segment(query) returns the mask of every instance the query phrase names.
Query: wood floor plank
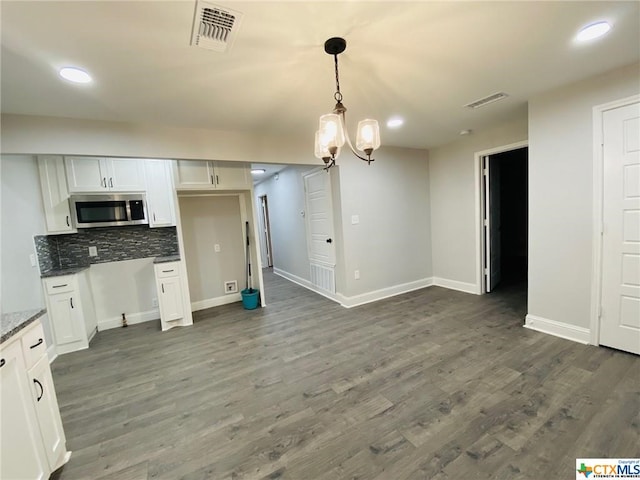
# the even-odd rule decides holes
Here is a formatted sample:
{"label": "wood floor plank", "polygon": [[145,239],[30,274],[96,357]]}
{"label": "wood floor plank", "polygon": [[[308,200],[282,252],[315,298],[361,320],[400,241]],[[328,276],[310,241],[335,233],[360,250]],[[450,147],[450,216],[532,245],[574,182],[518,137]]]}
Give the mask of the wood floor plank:
{"label": "wood floor plank", "polygon": [[247,312],[239,302],[194,313],[194,326],[162,332],[157,321],[97,333],[88,350],[61,356],[51,365],[72,460],[54,476],[55,480],[79,479],[352,480],[448,480],[466,478],[524,480],[572,475],[576,457],[640,456],[640,358],[614,350],[582,345],[522,328],[527,290],[515,287],[480,296],[431,287],[348,310],[267,270],[264,274],[269,306]]}

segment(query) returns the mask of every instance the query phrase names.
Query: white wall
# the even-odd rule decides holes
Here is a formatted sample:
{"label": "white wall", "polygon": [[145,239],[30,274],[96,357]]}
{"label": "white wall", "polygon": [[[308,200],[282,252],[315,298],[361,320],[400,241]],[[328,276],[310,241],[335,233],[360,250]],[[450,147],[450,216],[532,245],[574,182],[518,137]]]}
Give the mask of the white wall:
{"label": "white wall", "polygon": [[[0,157],[2,210],[1,215],[1,279],[2,297],[1,312],[7,313],[45,307],[45,302],[38,268],[31,265],[29,256],[36,253],[32,236],[46,233],[36,157],[15,155],[4,155]],[[50,346],[52,339],[48,322],[43,322],[47,342]]]}
{"label": "white wall", "polygon": [[158,307],[153,307],[153,300],[157,295],[153,265],[153,258],[146,258],[123,261],[94,264],[89,268],[88,273],[99,330],[121,326],[121,314],[125,313],[129,324],[160,318]]}
{"label": "white wall", "polygon": [[[245,239],[239,199],[238,195],[210,195],[208,196],[179,196],[180,217],[191,301],[198,310],[198,304],[203,308],[211,306],[206,302],[225,297],[224,282],[236,280],[239,291],[245,288]],[[254,275],[254,287],[258,288],[258,277]],[[220,245],[220,252],[215,252],[214,244]],[[252,257],[252,263],[256,264],[257,260]],[[237,295],[231,299],[239,300]]]}
{"label": "white wall", "polygon": [[478,291],[476,275],[477,256],[476,233],[476,206],[475,153],[525,140],[527,139],[527,118],[524,116],[518,120],[486,130],[480,130],[451,144],[429,151],[429,164],[431,207],[431,224],[433,255],[433,275],[436,283],[447,282],[469,291]]}
{"label": "white wall", "polygon": [[[267,195],[270,219],[274,268],[278,269],[307,281],[310,281],[310,267],[307,249],[305,219],[302,214],[305,210],[305,201],[304,186],[302,175],[314,169],[307,166],[289,166],[278,173],[277,180],[275,176],[255,186],[254,191],[254,200],[259,217],[260,210],[259,196]],[[264,256],[262,261],[266,261]]]}
{"label": "white wall", "polygon": [[[428,158],[425,150],[384,147],[374,153],[375,161],[369,166],[346,151],[340,156],[337,182],[342,208],[336,222],[340,222],[341,235],[337,235],[338,258],[344,261],[343,277],[336,280],[339,291],[346,299],[347,304],[356,297],[376,291],[388,289],[415,282],[424,286],[432,276]],[[353,215],[359,216],[359,224],[352,225],[351,220]],[[355,281],[354,270],[360,270],[360,279]]]}
{"label": "white wall", "polygon": [[528,307],[529,315],[585,329],[589,328],[591,295],[593,198],[593,107],[601,104],[640,93],[639,75],[640,65],[636,64],[542,94],[532,99],[529,104],[529,171],[530,193],[529,216],[529,280]]}

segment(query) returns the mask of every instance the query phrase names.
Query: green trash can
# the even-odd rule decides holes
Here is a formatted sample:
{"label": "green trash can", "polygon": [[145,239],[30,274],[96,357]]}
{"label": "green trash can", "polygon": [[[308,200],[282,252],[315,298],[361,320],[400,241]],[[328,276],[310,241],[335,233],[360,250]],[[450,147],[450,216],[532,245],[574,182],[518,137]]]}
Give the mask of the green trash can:
{"label": "green trash can", "polygon": [[259,290],[255,289],[245,289],[241,291],[242,301],[244,308],[248,310],[252,310],[257,308],[258,306]]}

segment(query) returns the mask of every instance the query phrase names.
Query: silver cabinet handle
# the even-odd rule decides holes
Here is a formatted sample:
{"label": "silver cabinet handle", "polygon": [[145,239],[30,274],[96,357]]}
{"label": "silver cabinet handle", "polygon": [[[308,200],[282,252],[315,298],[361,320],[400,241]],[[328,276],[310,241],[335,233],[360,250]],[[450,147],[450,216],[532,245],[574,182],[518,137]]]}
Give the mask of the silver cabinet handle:
{"label": "silver cabinet handle", "polygon": [[163,295],[165,293],[164,290],[164,286],[165,285],[161,284],[161,288]]}
{"label": "silver cabinet handle", "polygon": [[70,219],[68,215],[66,217],[66,222],[67,226],[70,226]]}
{"label": "silver cabinet handle", "polygon": [[52,288],[60,288],[65,287],[69,284],[62,284],[58,285],[53,285]]}
{"label": "silver cabinet handle", "polygon": [[113,188],[113,178],[111,177],[110,176],[109,183],[110,188]]}
{"label": "silver cabinet handle", "polygon": [[73,310],[75,308],[73,302],[73,297],[70,297],[70,305]]}
{"label": "silver cabinet handle", "polygon": [[30,346],[30,349],[33,349],[39,346],[43,343],[43,338],[39,338],[38,342],[33,345]]}
{"label": "silver cabinet handle", "polygon": [[103,177],[103,184],[104,188],[108,188],[107,187],[106,177]]}
{"label": "silver cabinet handle", "polygon": [[215,175],[216,181],[216,185],[219,185],[219,179],[218,175]]}

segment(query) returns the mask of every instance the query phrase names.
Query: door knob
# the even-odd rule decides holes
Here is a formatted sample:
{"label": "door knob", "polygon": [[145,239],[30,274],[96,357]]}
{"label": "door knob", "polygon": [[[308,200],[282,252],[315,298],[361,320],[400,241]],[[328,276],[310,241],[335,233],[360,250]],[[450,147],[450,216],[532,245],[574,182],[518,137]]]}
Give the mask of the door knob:
{"label": "door knob", "polygon": [[332,239],[331,238],[327,238],[329,239],[326,239],[326,243],[332,244],[330,243],[332,243]]}

